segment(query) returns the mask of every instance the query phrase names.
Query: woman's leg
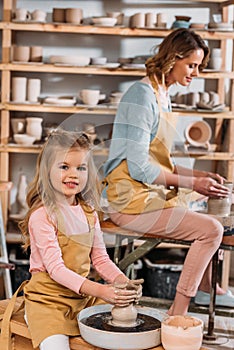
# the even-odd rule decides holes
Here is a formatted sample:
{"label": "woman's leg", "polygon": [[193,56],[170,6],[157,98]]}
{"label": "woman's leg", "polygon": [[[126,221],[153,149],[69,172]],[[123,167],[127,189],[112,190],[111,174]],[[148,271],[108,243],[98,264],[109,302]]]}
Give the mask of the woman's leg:
{"label": "woman's leg", "polygon": [[41,342],[40,347],[39,345],[40,350],[70,350],[69,341],[69,337],[65,335],[61,334],[57,334],[48,337]]}
{"label": "woman's leg", "polygon": [[[113,221],[120,226],[129,228],[142,233],[150,232],[162,236],[169,238],[187,240],[193,242],[190,247],[185,260],[183,269],[178,283],[176,296],[172,307],[169,312],[173,314],[186,314],[191,297],[195,296],[199,285],[211,259],[218,248],[221,242],[223,234],[223,226],[214,218],[205,214],[201,214],[190,211],[183,208],[170,208],[148,213],[144,213],[139,215],[132,215],[116,213],[110,215]],[[208,282],[210,287],[210,278]]]}

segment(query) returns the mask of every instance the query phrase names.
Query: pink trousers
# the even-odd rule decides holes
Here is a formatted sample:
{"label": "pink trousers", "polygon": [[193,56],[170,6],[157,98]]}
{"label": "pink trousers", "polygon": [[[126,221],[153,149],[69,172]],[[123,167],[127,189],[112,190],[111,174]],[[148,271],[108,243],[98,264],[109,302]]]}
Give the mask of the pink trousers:
{"label": "pink trousers", "polygon": [[193,242],[189,248],[180,277],[177,287],[177,292],[189,297],[195,296],[199,286],[204,291],[210,291],[211,281],[211,266],[210,262],[214,254],[219,247],[223,236],[223,225],[216,219],[208,215],[198,213],[182,208],[170,208],[168,209],[158,210],[154,212],[145,213],[138,215],[133,215],[118,213],[110,213],[110,219],[119,226],[134,230],[141,233],[149,232],[169,238],[176,239],[187,240]]}

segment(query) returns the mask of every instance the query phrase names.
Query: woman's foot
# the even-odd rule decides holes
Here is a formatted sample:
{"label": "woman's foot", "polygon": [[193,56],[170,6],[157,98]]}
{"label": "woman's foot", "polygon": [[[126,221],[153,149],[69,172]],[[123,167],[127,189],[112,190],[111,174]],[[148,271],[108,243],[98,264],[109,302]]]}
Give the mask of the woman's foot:
{"label": "woman's foot", "polygon": [[[221,306],[225,307],[234,308],[234,296],[229,289],[227,292],[219,290],[219,295],[217,291],[216,298],[216,303],[215,301],[216,306]],[[199,290],[196,295],[194,300],[195,304],[206,306],[208,306],[210,303],[210,293],[204,292]]]}

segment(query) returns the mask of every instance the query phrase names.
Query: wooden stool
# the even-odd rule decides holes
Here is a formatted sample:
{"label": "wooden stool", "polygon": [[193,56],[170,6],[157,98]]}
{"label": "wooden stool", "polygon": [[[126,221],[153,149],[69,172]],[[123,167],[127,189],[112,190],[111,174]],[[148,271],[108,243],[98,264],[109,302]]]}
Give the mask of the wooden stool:
{"label": "wooden stool", "polygon": [[[40,348],[34,349],[33,348],[29,331],[24,319],[24,309],[14,314],[12,318],[10,323],[12,336],[12,350],[38,350]],[[92,345],[86,342],[79,336],[75,337],[70,337],[70,344],[71,350],[104,350],[104,349]],[[0,301],[0,316],[4,313],[9,302],[9,299]],[[23,297],[18,297],[16,303],[16,309],[20,304]],[[152,350],[163,350],[163,346],[160,346],[149,349]],[[1,320],[0,325],[1,327]],[[3,350],[5,349],[0,349]]]}

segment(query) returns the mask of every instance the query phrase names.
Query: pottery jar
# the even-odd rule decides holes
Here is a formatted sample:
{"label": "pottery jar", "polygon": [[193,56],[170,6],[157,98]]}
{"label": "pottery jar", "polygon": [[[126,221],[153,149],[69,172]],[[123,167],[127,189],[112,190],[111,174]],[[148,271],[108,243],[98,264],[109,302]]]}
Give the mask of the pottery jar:
{"label": "pottery jar", "polygon": [[13,77],[12,80],[12,101],[14,102],[18,102],[22,103],[26,101],[26,94],[27,78],[25,77]]}
{"label": "pottery jar", "polygon": [[42,135],[42,124],[43,118],[31,117],[27,117],[29,118],[26,118],[27,125],[26,126],[26,130],[27,134],[32,136],[36,137],[36,140],[40,140]]}
{"label": "pottery jar", "polygon": [[30,61],[33,62],[42,62],[43,50],[44,49],[40,46],[31,46],[30,49]]}
{"label": "pottery jar", "polygon": [[13,61],[20,62],[28,62],[30,57],[30,47],[28,46],[14,46],[13,49]]}
{"label": "pottery jar", "polygon": [[39,79],[28,79],[27,90],[27,100],[30,102],[38,102],[38,99],[40,95],[41,89],[41,80]]}
{"label": "pottery jar", "polygon": [[162,344],[165,350],[200,350],[202,344],[203,332],[203,321],[197,318],[189,316],[183,316],[177,315],[179,316],[170,316],[164,320],[161,324],[161,336]]}

